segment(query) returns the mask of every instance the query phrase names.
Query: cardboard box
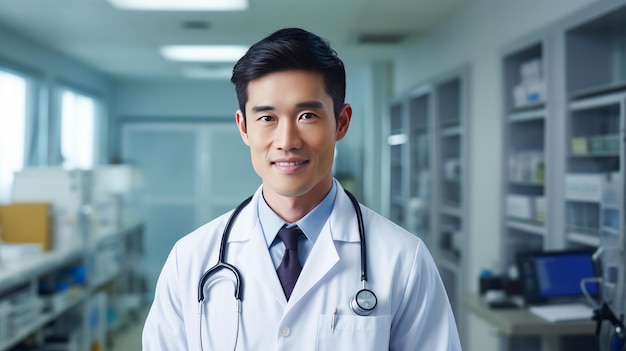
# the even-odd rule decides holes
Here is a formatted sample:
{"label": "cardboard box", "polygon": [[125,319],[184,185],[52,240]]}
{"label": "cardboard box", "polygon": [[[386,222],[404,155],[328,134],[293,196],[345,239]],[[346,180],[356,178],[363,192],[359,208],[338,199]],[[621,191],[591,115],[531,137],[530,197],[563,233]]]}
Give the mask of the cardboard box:
{"label": "cardboard box", "polygon": [[15,203],[7,205],[0,205],[0,235],[3,241],[9,243],[36,243],[41,245],[43,250],[47,251],[51,249],[50,213],[50,203],[36,203]]}
{"label": "cardboard box", "polygon": [[589,141],[587,137],[573,137],[575,138],[571,138],[571,153],[574,155],[586,155],[588,154],[590,150]]}
{"label": "cardboard box", "polygon": [[15,173],[13,185],[13,199],[14,203],[35,202],[42,202],[49,203],[51,207],[51,214],[53,227],[52,232],[52,247],[62,249],[82,245],[91,234],[90,216],[85,212],[81,214],[81,208],[86,205],[91,205],[92,198],[92,170],[69,170],[58,167],[33,167],[23,169]]}
{"label": "cardboard box", "polygon": [[602,201],[602,194],[604,174],[592,173],[574,173],[565,175],[565,199],[571,201],[590,202],[594,202],[598,203]]}

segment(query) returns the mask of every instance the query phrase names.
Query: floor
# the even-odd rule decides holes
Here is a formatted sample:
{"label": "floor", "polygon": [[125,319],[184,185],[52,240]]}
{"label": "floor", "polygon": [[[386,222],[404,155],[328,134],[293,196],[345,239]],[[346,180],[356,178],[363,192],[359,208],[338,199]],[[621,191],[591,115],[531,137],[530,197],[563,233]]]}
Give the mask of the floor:
{"label": "floor", "polygon": [[108,351],[141,351],[141,335],[144,321],[148,311],[148,306],[139,311],[132,321],[113,336],[112,344]]}

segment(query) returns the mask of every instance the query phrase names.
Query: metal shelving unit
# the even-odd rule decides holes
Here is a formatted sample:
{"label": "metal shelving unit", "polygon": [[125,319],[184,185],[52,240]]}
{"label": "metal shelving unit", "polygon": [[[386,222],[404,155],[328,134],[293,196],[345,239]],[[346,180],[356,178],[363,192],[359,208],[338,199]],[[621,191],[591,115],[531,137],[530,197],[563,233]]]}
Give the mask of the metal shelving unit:
{"label": "metal shelving unit", "polygon": [[[623,267],[625,208],[624,182],[626,121],[626,0],[612,2],[599,2],[535,32],[506,47],[502,52],[503,144],[502,181],[502,244],[500,268],[504,271],[515,264],[516,254],[523,251],[574,249],[594,250],[602,245],[601,266],[617,269],[605,274],[603,297],[612,304],[613,313],[624,314],[624,289],[626,273]],[[546,349],[546,339],[531,336],[516,339],[511,345],[535,345],[538,350]],[[584,349],[591,338],[579,337],[575,350]],[[561,345],[573,344],[569,338],[562,338]]]}
{"label": "metal shelving unit", "polygon": [[[90,304],[92,299],[103,291],[114,289],[118,280],[126,280],[133,270],[127,264],[133,255],[142,255],[137,249],[137,240],[141,241],[143,226],[140,222],[132,221],[118,230],[102,233],[83,245],[70,248],[53,250],[19,262],[5,263],[0,267],[0,302],[0,310],[2,317],[0,335],[0,351],[10,350],[25,340],[32,337],[36,340],[43,339],[37,336],[51,324],[71,313],[81,321],[79,326],[73,331],[81,335],[77,342],[80,349],[90,349],[90,343],[93,338],[94,317],[99,314],[100,322],[106,324],[106,311],[99,311],[95,315]],[[52,294],[41,295],[42,284],[48,279],[64,273],[65,269],[78,267],[84,272],[84,281],[71,282],[68,287]],[[115,292],[120,294],[129,293],[128,286],[123,286]],[[101,340],[101,350],[106,350],[106,340]],[[106,330],[107,325],[101,325],[101,330]]]}
{"label": "metal shelving unit", "polygon": [[388,137],[390,165],[389,173],[389,217],[422,239],[428,245],[439,268],[440,273],[459,324],[459,331],[463,334],[462,312],[458,305],[462,291],[467,284],[466,261],[468,256],[465,250],[468,237],[467,201],[468,149],[467,86],[469,71],[466,66],[430,80],[392,101],[389,108],[390,130]]}
{"label": "metal shelving unit", "polygon": [[504,100],[503,125],[503,140],[502,231],[503,235],[501,260],[504,267],[515,265],[515,255],[520,251],[541,250],[546,246],[545,238],[550,226],[550,215],[548,205],[548,191],[546,162],[550,151],[548,139],[548,127],[549,109],[547,97],[547,71],[545,40],[538,36],[529,39],[521,44],[506,51],[503,60],[503,96]]}

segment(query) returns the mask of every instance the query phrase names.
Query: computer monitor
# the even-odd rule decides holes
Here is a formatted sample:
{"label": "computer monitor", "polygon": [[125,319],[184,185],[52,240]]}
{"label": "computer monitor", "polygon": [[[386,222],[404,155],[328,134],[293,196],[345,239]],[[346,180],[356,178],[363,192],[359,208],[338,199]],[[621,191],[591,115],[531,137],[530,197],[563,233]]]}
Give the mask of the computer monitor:
{"label": "computer monitor", "polygon": [[[584,296],[581,286],[581,279],[596,277],[596,271],[592,256],[593,252],[587,251],[543,251],[539,252],[522,253],[517,256],[517,260],[524,299],[527,304],[537,304],[560,300],[581,298]],[[599,287],[596,282],[584,284],[590,296],[599,296]]]}

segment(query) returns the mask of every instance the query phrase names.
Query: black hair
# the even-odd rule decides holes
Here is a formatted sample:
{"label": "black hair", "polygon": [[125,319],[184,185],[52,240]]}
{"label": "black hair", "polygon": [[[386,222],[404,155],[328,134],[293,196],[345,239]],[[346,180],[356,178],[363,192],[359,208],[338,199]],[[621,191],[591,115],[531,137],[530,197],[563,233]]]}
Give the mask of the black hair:
{"label": "black hair", "polygon": [[245,120],[245,105],[248,99],[247,89],[250,81],[271,73],[292,70],[303,70],[322,74],[327,94],[332,98],[336,121],[344,105],[346,85],[345,70],[343,62],[338,56],[335,50],[331,48],[329,42],[315,34],[299,28],[285,28],[277,31],[251,46],[245,55],[235,64],[231,81],[235,86],[239,107]]}

